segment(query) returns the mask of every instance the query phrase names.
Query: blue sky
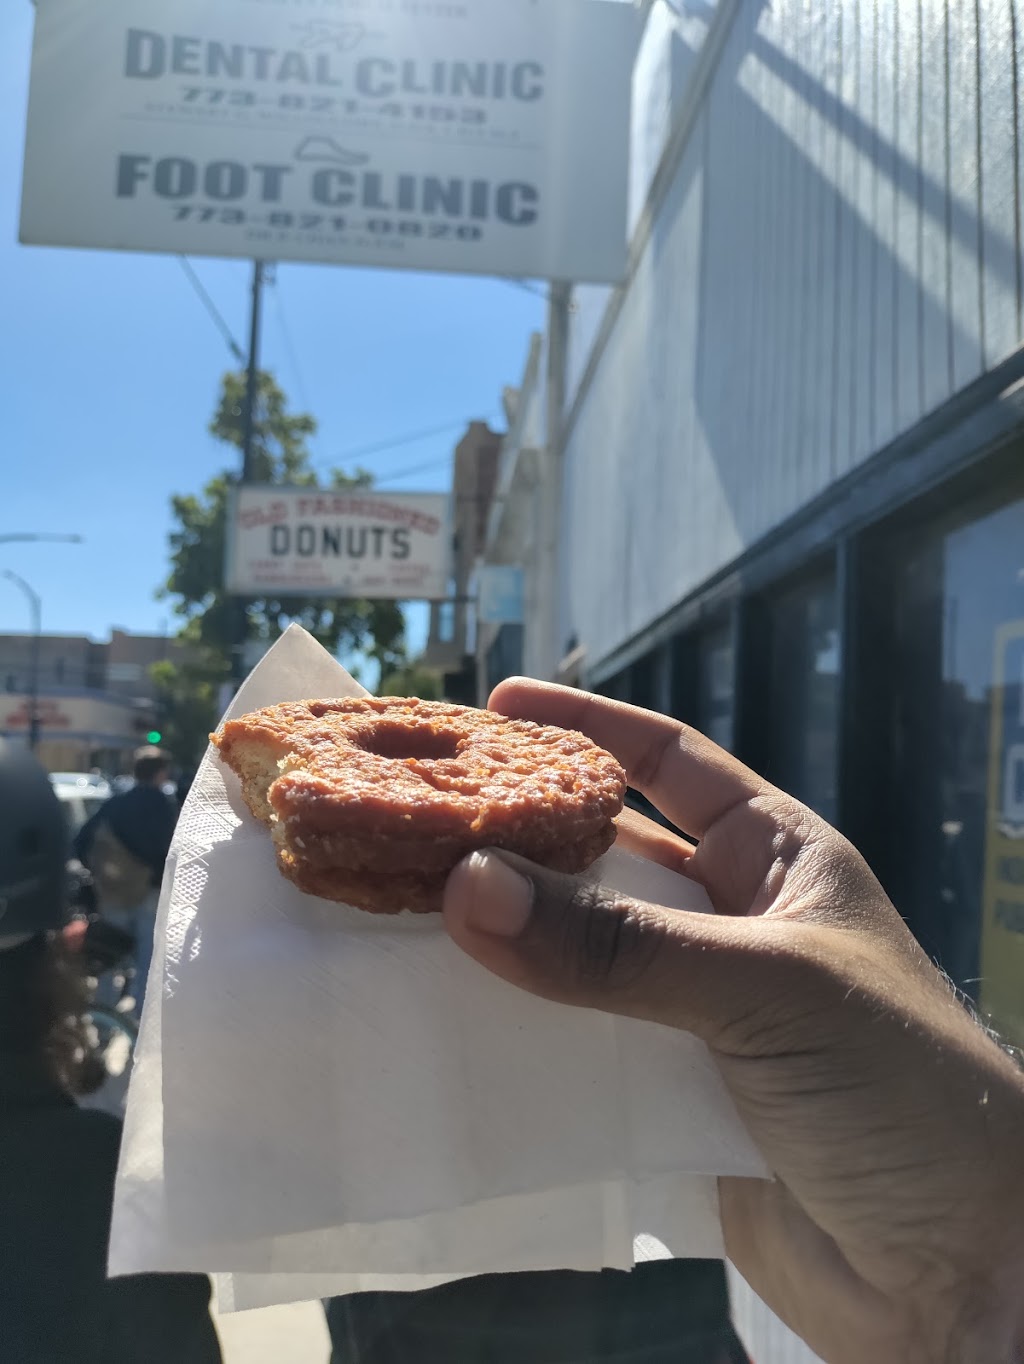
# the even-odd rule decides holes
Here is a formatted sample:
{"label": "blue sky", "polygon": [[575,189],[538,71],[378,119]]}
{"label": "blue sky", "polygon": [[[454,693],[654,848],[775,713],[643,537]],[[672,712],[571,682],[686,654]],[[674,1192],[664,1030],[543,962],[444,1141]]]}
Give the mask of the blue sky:
{"label": "blue sky", "polygon": [[[166,572],[169,499],[174,492],[195,491],[232,456],[205,433],[222,373],[235,363],[174,257],[22,247],[16,241],[33,10],[29,0],[5,0],[0,9],[0,426],[5,476],[0,531],[74,532],[85,536],[84,545],[0,544],[0,568],[20,572],[42,596],[44,630],[104,635],[112,625],[140,632],[175,628],[169,605],[153,595]],[[501,426],[500,390],[519,380],[531,331],[543,325],[543,298],[498,280],[282,264],[266,300],[262,362],[275,372],[296,406],[307,404],[321,425],[312,445],[315,460],[326,467],[357,447],[451,423],[449,431],[362,459],[390,489],[446,489],[451,452],[460,423],[476,417]],[[249,268],[246,262],[193,259],[192,264],[240,343],[246,342]],[[14,586],[0,578],[0,633],[28,628],[27,603]],[[422,637],[424,610],[412,612],[412,643]],[[396,481],[389,475],[429,463],[430,468]]]}

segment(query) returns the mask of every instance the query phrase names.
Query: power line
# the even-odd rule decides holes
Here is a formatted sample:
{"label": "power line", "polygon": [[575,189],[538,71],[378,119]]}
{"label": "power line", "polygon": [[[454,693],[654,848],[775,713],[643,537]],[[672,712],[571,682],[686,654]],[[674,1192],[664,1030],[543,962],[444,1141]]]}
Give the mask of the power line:
{"label": "power line", "polygon": [[273,281],[274,287],[274,295],[279,325],[285,348],[303,407],[308,412],[312,410],[287,322],[279,282],[275,276]]}
{"label": "power line", "polygon": [[549,296],[547,289],[532,284],[525,280],[516,278],[504,278],[500,281],[510,286],[518,288],[533,295],[547,300]]}
{"label": "power line", "polygon": [[[395,482],[422,472],[449,466],[450,462],[450,456],[443,459],[427,461],[395,472],[384,474],[383,483]],[[375,483],[374,488],[381,487],[382,484]]]}
{"label": "power line", "polygon": [[221,314],[186,257],[178,256],[179,263],[210,316],[235,358],[243,365],[246,361],[245,354],[234,338],[229,326]]}
{"label": "power line", "polygon": [[409,445],[428,438],[446,433],[465,425],[465,419],[461,418],[437,426],[383,440],[352,449],[329,459],[321,458],[316,461],[320,464],[329,463],[336,466]]}

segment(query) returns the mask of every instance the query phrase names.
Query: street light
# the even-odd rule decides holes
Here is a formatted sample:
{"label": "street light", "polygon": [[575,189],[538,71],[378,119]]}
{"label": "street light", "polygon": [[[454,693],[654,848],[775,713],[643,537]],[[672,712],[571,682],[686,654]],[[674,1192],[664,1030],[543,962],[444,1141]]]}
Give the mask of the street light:
{"label": "street light", "polygon": [[2,533],[0,537],[0,543],[24,542],[77,543],[83,543],[83,537],[76,534],[24,533]]}
{"label": "street light", "polygon": [[41,599],[31,586],[17,574],[10,570],[5,570],[3,576],[20,588],[29,600],[32,626],[30,662],[29,701],[29,748],[34,751],[38,745],[40,728],[38,699],[39,679],[39,660],[41,636]]}

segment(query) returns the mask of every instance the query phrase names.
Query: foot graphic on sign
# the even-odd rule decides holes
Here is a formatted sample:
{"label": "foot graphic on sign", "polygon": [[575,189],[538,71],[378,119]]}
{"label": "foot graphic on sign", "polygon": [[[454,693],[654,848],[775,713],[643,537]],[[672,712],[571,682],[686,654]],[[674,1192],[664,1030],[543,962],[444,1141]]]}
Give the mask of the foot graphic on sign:
{"label": "foot graphic on sign", "polygon": [[311,136],[304,139],[297,148],[295,154],[297,160],[308,161],[325,161],[345,166],[364,165],[370,158],[367,154],[354,152],[342,147],[329,137],[323,136]]}

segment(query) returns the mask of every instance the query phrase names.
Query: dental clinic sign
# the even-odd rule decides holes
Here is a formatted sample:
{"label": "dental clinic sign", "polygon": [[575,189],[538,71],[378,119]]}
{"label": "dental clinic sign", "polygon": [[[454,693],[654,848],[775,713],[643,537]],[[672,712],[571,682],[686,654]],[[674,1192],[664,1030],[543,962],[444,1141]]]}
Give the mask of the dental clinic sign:
{"label": "dental clinic sign", "polygon": [[233,490],[229,504],[225,581],[229,592],[252,597],[322,596],[403,600],[447,598],[451,568],[451,531],[446,494],[388,494],[366,489],[335,491],[275,486],[241,485]]}
{"label": "dental clinic sign", "polygon": [[20,235],[26,243],[323,262],[616,282],[624,270],[631,68],[638,38],[635,6],[609,0],[117,0],[37,0]]}

